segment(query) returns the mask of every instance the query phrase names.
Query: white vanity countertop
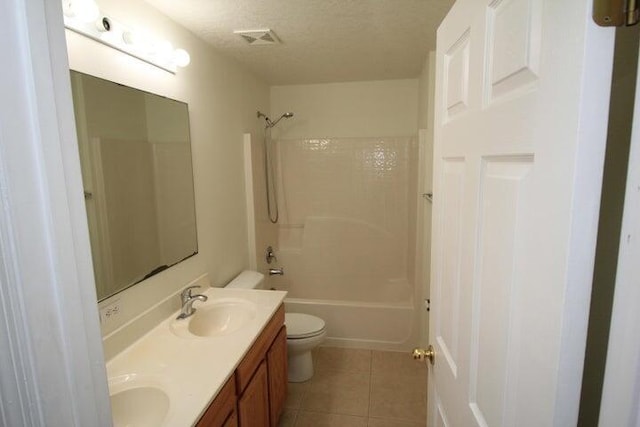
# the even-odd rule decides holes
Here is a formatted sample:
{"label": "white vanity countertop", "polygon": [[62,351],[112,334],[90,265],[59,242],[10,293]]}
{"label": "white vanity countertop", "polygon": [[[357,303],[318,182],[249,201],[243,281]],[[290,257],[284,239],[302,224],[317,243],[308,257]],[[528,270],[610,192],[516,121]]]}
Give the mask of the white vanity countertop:
{"label": "white vanity countertop", "polygon": [[[255,316],[239,329],[226,335],[210,337],[181,337],[172,331],[172,325],[179,312],[175,313],[129,347],[109,361],[106,366],[111,394],[133,387],[156,387],[162,389],[169,397],[170,409],[161,426],[183,427],[192,425],[196,423],[228,379],[284,299],[286,292],[259,290],[216,288],[210,288],[202,293],[208,297],[208,302],[195,302],[194,307],[198,310],[221,299],[236,298],[250,301],[256,304]],[[140,410],[154,411],[154,408],[140,408]],[[188,322],[187,318],[179,322]]]}

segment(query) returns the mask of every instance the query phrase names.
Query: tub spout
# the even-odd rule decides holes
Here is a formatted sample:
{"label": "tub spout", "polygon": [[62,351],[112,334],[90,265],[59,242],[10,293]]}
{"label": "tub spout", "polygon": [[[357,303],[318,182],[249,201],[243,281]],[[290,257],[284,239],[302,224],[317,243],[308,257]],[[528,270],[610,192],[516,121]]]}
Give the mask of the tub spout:
{"label": "tub spout", "polygon": [[284,271],[283,268],[270,268],[269,271],[269,276],[278,275],[284,275]]}

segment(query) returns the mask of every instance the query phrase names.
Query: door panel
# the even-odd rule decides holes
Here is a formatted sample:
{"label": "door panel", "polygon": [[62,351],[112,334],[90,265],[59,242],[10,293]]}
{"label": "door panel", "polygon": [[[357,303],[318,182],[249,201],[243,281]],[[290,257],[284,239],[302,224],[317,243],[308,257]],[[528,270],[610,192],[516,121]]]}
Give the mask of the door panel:
{"label": "door panel", "polygon": [[449,49],[445,57],[445,70],[444,74],[445,78],[443,84],[446,89],[444,100],[446,101],[446,121],[451,120],[468,109],[469,103],[469,55],[470,51],[469,40],[469,32],[467,29],[460,37]]}
{"label": "door panel", "polygon": [[486,100],[485,105],[489,105],[494,102],[510,95],[515,96],[535,88],[535,83],[538,79],[541,33],[540,10],[541,2],[533,0],[498,0],[490,4],[486,11],[487,26],[486,31],[487,44],[486,73],[488,79],[485,85]]}
{"label": "door panel", "polygon": [[437,293],[432,293],[433,300],[442,307],[442,317],[436,320],[436,333],[435,338],[440,346],[442,355],[448,363],[452,377],[457,375],[460,300],[460,288],[461,240],[462,236],[461,223],[464,195],[464,174],[465,170],[463,158],[443,159],[442,188],[441,192],[443,215],[435,233],[441,234],[442,245],[437,254],[439,275],[437,279]]}
{"label": "door panel", "polygon": [[596,27],[590,20],[590,5],[580,0],[458,0],[437,32],[434,167],[434,200],[430,332],[436,352],[436,364],[430,372],[429,426],[532,426],[575,425],[590,289],[607,118],[608,91],[593,87],[592,77],[606,83],[611,71],[613,31]]}
{"label": "door panel", "polygon": [[519,255],[516,243],[522,230],[518,230],[519,197],[526,188],[526,178],[533,164],[533,157],[496,157],[483,159],[480,189],[480,210],[477,222],[479,237],[473,301],[471,328],[472,341],[470,365],[470,404],[478,425],[508,425],[503,418],[514,392],[511,380],[517,373],[517,339],[518,331],[514,329],[518,314],[514,303],[519,285],[514,269]]}

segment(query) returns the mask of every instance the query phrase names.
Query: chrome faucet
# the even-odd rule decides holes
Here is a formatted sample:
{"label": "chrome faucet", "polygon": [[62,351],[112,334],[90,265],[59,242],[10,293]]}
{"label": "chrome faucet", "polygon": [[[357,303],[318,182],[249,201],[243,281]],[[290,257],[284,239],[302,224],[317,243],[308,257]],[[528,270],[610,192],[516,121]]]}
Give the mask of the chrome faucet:
{"label": "chrome faucet", "polygon": [[181,312],[177,318],[178,319],[184,319],[194,314],[196,310],[192,307],[195,301],[199,301],[203,302],[207,301],[208,297],[204,295],[200,294],[196,295],[192,295],[192,289],[201,287],[196,285],[197,286],[191,286],[183,290],[181,294],[181,299],[182,305]]}

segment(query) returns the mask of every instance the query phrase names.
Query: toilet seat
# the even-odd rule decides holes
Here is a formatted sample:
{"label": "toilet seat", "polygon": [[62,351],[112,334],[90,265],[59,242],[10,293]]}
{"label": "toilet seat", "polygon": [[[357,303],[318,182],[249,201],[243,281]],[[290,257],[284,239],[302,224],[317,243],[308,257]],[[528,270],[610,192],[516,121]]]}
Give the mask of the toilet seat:
{"label": "toilet seat", "polygon": [[325,321],[315,316],[301,313],[285,313],[285,323],[287,331],[287,339],[300,339],[314,337],[323,334],[325,330]]}

